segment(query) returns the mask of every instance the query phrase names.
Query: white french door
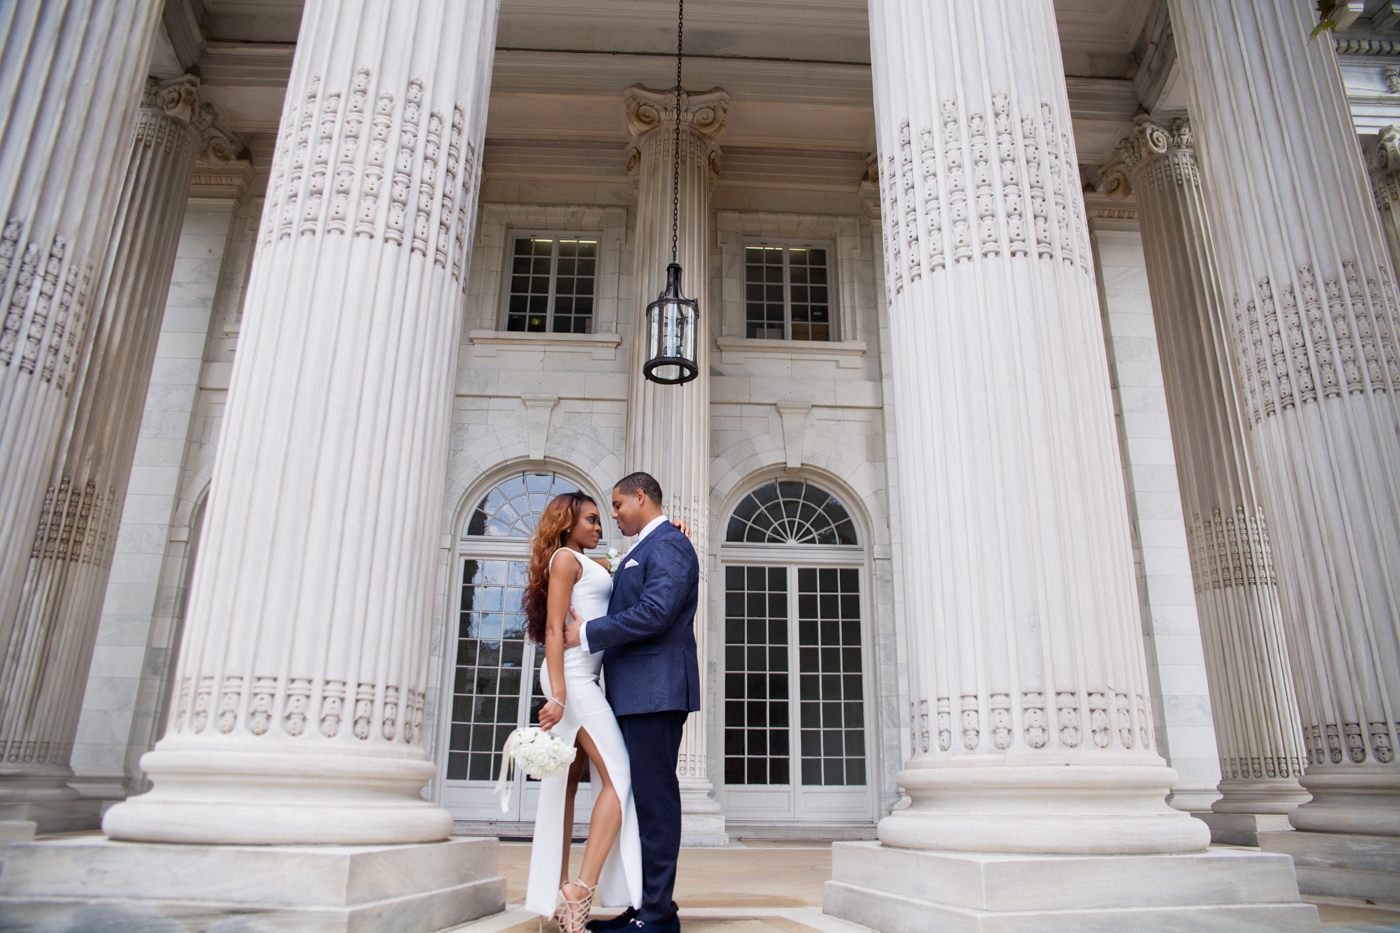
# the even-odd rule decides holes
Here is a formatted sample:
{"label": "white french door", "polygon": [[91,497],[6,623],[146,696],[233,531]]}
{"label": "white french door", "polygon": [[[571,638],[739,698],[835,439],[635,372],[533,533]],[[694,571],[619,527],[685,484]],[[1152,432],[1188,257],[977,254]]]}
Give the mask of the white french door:
{"label": "white french door", "polygon": [[867,737],[872,731],[863,629],[862,565],[772,559],[766,548],[744,549],[751,552],[727,557],[724,569],[724,706],[724,808],[729,819],[759,821],[865,822],[873,819]]}

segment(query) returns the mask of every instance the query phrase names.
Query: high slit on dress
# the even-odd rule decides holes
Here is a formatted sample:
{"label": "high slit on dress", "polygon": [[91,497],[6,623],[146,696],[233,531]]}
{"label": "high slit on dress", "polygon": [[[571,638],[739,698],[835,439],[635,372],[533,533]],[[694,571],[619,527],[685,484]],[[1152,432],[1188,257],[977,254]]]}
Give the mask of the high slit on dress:
{"label": "high slit on dress", "polygon": [[[574,745],[579,728],[586,729],[603,761],[619,801],[622,817],[619,832],[600,872],[598,890],[601,907],[640,907],[642,888],[641,847],[635,807],[631,790],[630,762],[627,749],[615,717],[598,681],[603,655],[586,653],[579,646],[564,651],[563,664],[567,695],[562,720],[550,730],[568,745]],[[544,917],[552,915],[556,906],[566,833],[563,821],[568,774],[541,780],[525,908]],[[567,552],[579,560],[582,570],[571,597],[571,605],[586,619],[605,615],[611,593],[612,578],[594,561],[567,548],[560,548],[551,559],[551,568],[560,553]],[[540,667],[541,686],[546,697],[552,695],[547,662]]]}

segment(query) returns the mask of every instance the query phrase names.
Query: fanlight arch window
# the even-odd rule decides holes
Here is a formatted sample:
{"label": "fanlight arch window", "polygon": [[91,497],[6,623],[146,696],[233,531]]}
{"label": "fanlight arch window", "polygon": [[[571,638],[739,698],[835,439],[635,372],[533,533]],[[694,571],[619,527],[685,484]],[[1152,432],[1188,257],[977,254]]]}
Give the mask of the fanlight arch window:
{"label": "fanlight arch window", "polygon": [[580,491],[576,485],[555,473],[522,472],[509,477],[492,488],[480,501],[469,519],[466,536],[529,538],[549,501],[555,496],[565,493]]}
{"label": "fanlight arch window", "polygon": [[858,544],[854,526],[848,512],[834,496],[817,486],[802,480],[775,480],[751,492],[736,507],[729,521],[726,532],[726,543],[843,545],[853,546]]}

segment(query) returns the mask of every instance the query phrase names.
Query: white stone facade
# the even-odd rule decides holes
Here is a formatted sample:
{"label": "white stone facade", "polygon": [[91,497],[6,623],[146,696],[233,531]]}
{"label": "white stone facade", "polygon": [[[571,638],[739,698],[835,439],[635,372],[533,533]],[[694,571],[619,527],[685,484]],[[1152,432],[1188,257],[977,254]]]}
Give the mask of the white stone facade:
{"label": "white stone facade", "polygon": [[[1071,869],[1030,900],[931,888],[909,901],[893,879],[1042,870],[1045,853],[1082,855],[1086,873],[1117,865],[1148,888],[1159,871],[1178,871],[1188,887],[1237,872],[1237,916],[1315,929],[1281,856],[1202,854],[1209,838],[1292,854],[1304,892],[1368,897],[1400,870],[1394,826],[1370,818],[1396,796],[1391,655],[1397,649],[1395,448],[1386,438],[1400,384],[1392,265],[1400,252],[1400,34],[1373,10],[1298,51],[1273,26],[1236,16],[1256,56],[1237,74],[1214,12],[1179,0],[1041,0],[690,4],[681,113],[678,257],[702,317],[701,377],[678,390],[641,379],[643,310],[660,287],[671,238],[672,7],[596,0],[564,13],[547,0],[165,1],[163,15],[74,0],[96,26],[121,31],[155,83],[198,90],[188,121],[223,149],[193,167],[144,401],[102,605],[63,646],[65,665],[88,670],[80,717],[48,728],[72,755],[43,798],[29,769],[0,761],[0,841],[106,820],[110,843],[38,850],[0,893],[32,908],[93,892],[35,881],[57,864],[97,865],[151,843],[193,845],[235,865],[245,844],[358,846],[314,869],[333,873],[361,856],[412,867],[444,835],[520,835],[534,818],[527,786],[504,816],[481,768],[510,727],[528,720],[530,647],[509,635],[509,601],[525,552],[521,534],[482,532],[478,505],[537,474],[606,500],[615,479],[643,467],[662,477],[670,512],[691,522],[702,561],[701,712],[689,722],[680,764],[687,844],[719,845],[740,836],[866,840],[838,851],[827,911],[886,931],[913,929],[925,914],[1072,929],[1078,910],[1124,908]],[[1342,276],[1359,262],[1363,377],[1346,369],[1347,323],[1298,325],[1292,352],[1249,338],[1249,312],[1220,337],[1210,415],[1182,385],[1182,346],[1159,343],[1166,315],[1272,299],[1267,277]],[[3,372],[6,470],[0,635],[14,628],[35,514],[67,438],[61,402]],[[1233,481],[1268,515],[1276,580],[1233,617],[1194,569],[1191,507]],[[1230,132],[1260,63],[1314,69],[1265,122],[1298,109],[1324,129],[1302,169],[1272,151],[1259,165],[1310,188],[1312,212],[1267,202]],[[758,544],[730,534],[731,519],[771,484],[807,484],[826,493],[853,530],[837,544]],[[1162,201],[1136,194],[1144,134],[1189,118],[1196,131],[1185,254],[1160,257]],[[455,846],[464,881],[421,878],[419,928],[496,909],[493,848]],[[1190,478],[1206,421],[1239,403],[1247,417],[1218,435],[1248,448],[1243,474],[1203,492]],[[807,572],[842,574],[841,641],[801,642]],[[101,224],[82,250],[101,255],[122,167],[109,158],[81,191]],[[4,197],[52,226],[73,213],[30,168]],[[1273,410],[1271,352],[1302,393],[1336,371],[1353,390]],[[1145,923],[1214,905],[1155,888],[1138,903]],[[1299,747],[1285,787],[1250,783],[1246,757],[1288,756]],[[819,252],[826,296],[800,312],[795,270]],[[43,309],[5,267],[0,295],[31,319]],[[588,323],[555,331],[569,274]],[[1369,484],[1309,500],[1332,466]],[[751,610],[755,568],[791,608]],[[1287,28],[1313,20],[1306,0],[1267,0]],[[520,242],[544,258],[543,284],[520,284]],[[1251,225],[1263,215],[1303,231],[1284,248]],[[180,890],[134,883],[130,897],[179,902]],[[349,924],[355,908],[332,899],[306,906]],[[75,336],[75,372],[101,342]],[[106,106],[124,119],[138,107],[116,90]],[[1337,631],[1335,645],[1308,635],[1314,617]],[[1162,268],[1209,268],[1188,286]],[[34,666],[31,635],[7,649]]]}

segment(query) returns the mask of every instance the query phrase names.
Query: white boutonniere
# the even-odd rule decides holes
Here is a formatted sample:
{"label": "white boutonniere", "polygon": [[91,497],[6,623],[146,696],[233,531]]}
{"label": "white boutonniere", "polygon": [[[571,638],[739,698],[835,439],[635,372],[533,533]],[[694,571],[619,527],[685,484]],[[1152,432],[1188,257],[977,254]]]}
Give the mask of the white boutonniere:
{"label": "white boutonniere", "polygon": [[614,574],[621,565],[626,553],[621,553],[614,547],[610,547],[607,552],[607,558],[609,573]]}

